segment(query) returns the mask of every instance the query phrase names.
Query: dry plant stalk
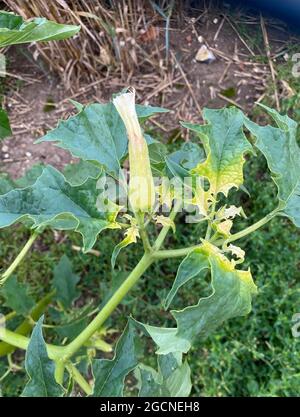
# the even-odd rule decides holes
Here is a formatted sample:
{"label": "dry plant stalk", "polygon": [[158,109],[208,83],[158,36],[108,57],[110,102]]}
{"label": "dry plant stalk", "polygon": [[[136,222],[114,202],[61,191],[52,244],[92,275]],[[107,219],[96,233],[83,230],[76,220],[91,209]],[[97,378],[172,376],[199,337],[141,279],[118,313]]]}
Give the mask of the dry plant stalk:
{"label": "dry plant stalk", "polygon": [[4,0],[9,9],[26,19],[39,16],[61,23],[81,25],[81,31],[76,37],[57,42],[39,43],[34,46],[49,65],[51,69],[60,75],[67,89],[73,89],[78,87],[81,81],[92,82],[99,79],[99,74],[107,74],[111,68],[120,71],[122,79],[127,82],[137,68],[146,62],[149,67],[150,60],[144,60],[147,55],[147,47],[153,50],[159,35],[159,29],[157,25],[158,20],[161,24],[161,19],[147,0],[113,0],[109,1],[93,0],[54,0],[50,2],[46,0]]}

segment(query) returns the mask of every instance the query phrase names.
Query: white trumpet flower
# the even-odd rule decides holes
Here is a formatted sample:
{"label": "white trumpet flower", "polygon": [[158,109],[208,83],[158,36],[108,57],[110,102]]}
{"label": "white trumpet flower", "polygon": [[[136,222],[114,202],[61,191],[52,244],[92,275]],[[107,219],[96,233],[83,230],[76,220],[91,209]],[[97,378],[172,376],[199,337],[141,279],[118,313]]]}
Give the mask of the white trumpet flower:
{"label": "white trumpet flower", "polygon": [[126,92],[122,93],[113,99],[113,103],[123,121],[126,128],[129,143],[128,147],[129,151],[130,181],[129,179],[129,201],[134,212],[150,212],[155,204],[155,193],[154,182],[151,170],[148,148],[145,138],[143,136],[141,128],[138,119],[135,106],[135,90],[133,89]]}

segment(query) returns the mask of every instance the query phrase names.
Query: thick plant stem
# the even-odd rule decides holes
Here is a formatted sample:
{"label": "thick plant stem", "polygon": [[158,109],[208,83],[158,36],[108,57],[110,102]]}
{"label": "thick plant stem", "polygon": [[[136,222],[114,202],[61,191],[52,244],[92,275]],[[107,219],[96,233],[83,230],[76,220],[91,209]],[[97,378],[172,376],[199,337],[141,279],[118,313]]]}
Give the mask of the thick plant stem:
{"label": "thick plant stem", "polygon": [[18,266],[22,261],[30,249],[36,239],[39,235],[39,231],[34,231],[23,248],[15,259],[9,267],[0,277],[0,285],[3,285],[7,280],[13,273]]}
{"label": "thick plant stem", "polygon": [[[0,326],[0,340],[7,343],[8,344],[24,350],[27,350],[29,343],[30,339],[29,338],[22,335],[16,333],[5,328]],[[62,346],[58,346],[47,344],[47,350],[49,358],[50,358],[57,361],[58,360],[63,356],[63,353],[65,349],[66,348]]]}
{"label": "thick plant stem", "polygon": [[[43,313],[51,301],[56,291],[54,290],[41,299],[33,308],[30,313],[30,317],[25,318],[25,320],[15,329],[14,333],[19,334],[25,336],[30,332],[33,326],[31,320],[37,321]],[[5,356],[14,352],[15,347],[4,342],[0,342],[0,357]],[[7,316],[4,320],[7,321]],[[9,313],[11,314],[15,312]]]}
{"label": "thick plant stem", "polygon": [[279,210],[278,208],[268,214],[260,220],[252,225],[241,231],[232,235],[227,239],[224,242],[223,246],[229,244],[229,243],[239,239],[255,231],[266,224],[267,223],[272,219],[275,217]]}
{"label": "thick plant stem", "polygon": [[79,386],[85,393],[87,395],[91,395],[92,393],[92,389],[90,385],[89,384],[80,373],[76,367],[71,363],[70,363],[65,366],[70,374]]}
{"label": "thick plant stem", "polygon": [[65,367],[65,363],[63,361],[59,360],[58,360],[55,365],[55,378],[57,383],[61,385],[63,384],[64,374]]}
{"label": "thick plant stem", "polygon": [[112,313],[145,271],[152,263],[154,258],[149,254],[145,254],[123,283],[113,295],[98,314],[88,326],[84,329],[82,333],[77,336],[71,343],[64,348],[64,356],[63,360],[67,360],[100,328]]}

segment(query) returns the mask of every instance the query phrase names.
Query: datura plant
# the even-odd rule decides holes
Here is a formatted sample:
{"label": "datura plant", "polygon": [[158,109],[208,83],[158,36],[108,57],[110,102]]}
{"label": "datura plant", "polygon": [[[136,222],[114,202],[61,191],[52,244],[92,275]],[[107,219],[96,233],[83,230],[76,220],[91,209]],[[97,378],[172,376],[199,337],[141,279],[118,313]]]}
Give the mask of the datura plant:
{"label": "datura plant", "polygon": [[[61,172],[51,166],[35,166],[20,179],[2,178],[0,196],[0,228],[8,227],[20,222],[31,230],[30,238],[8,269],[1,274],[1,298],[4,302],[0,334],[0,355],[11,355],[17,348],[25,351],[25,366],[28,377],[22,396],[66,396],[80,393],[95,397],[132,395],[132,386],[140,396],[189,396],[192,388],[188,354],[195,341],[203,340],[228,319],[249,314],[253,296],[258,292],[249,269],[242,267],[246,254],[237,242],[279,216],[287,216],[298,228],[300,224],[300,152],[296,140],[296,122],[266,106],[262,106],[274,122],[270,125],[261,126],[248,119],[238,108],[204,109],[202,124],[182,123],[182,127],[192,132],[197,141],[184,143],[181,149],[169,152],[166,146],[145,132],[145,120],[167,109],[136,104],[134,89],[128,89],[113,97],[112,101],[105,104],[96,103],[85,106],[73,101],[78,112],[36,141],[53,142],[81,160],[68,166]],[[73,273],[70,260],[64,255],[54,271],[53,290],[37,302],[33,301],[27,283],[18,281],[14,273],[38,237],[48,228],[55,230],[78,232],[82,238],[82,249],[87,257],[104,230],[122,237],[111,255],[111,263],[114,268],[121,250],[134,250],[135,245],[142,245],[144,254],[126,278],[102,300],[99,308],[82,307],[77,315],[72,314],[73,303],[79,296],[76,286],[79,278]],[[108,343],[107,335],[117,330],[107,327],[107,321],[131,289],[136,285],[153,263],[161,263],[170,258],[182,259],[172,285],[167,291],[162,307],[169,310],[180,289],[192,280],[210,276],[210,295],[194,294],[198,301],[193,305],[183,305],[181,309],[171,310],[167,327],[162,323],[141,323],[138,317],[130,317],[115,347]],[[229,203],[232,192],[239,189],[246,191],[243,185],[243,167],[247,160],[256,156],[260,151],[265,157],[278,191],[278,207],[245,230],[235,229],[234,221],[246,215],[243,208]],[[176,219],[185,217],[187,235],[190,223],[201,223],[207,231],[202,235],[194,234],[194,246],[177,248],[163,247],[169,231],[176,233]],[[55,325],[55,316],[60,320],[60,311],[66,311],[68,319]],[[143,341],[156,347],[152,357],[149,349],[143,349]],[[12,325],[11,316],[20,318],[18,328]],[[149,270],[146,279],[156,280]],[[154,241],[154,227],[158,232]]]}

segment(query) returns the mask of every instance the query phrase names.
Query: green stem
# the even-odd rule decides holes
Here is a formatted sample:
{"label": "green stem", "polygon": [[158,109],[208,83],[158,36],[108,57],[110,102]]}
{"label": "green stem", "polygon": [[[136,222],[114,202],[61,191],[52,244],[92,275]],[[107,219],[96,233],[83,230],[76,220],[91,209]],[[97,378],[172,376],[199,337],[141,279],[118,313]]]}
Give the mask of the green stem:
{"label": "green stem", "polygon": [[[17,314],[15,311],[12,311],[5,316],[4,317],[5,322],[7,322],[15,317]],[[1,323],[1,318],[0,321]]]}
{"label": "green stem", "polygon": [[[19,334],[25,336],[31,331],[32,327],[31,319],[37,321],[43,313],[51,301],[55,293],[55,289],[49,293],[40,300],[33,308],[30,313],[30,318],[26,318],[15,330],[14,333]],[[15,347],[9,344],[4,342],[0,342],[0,357],[14,352]],[[6,320],[7,322],[7,317]]]}
{"label": "green stem", "polygon": [[[71,358],[82,345],[88,341],[91,337],[104,323],[110,316],[130,290],[135,284],[147,269],[155,260],[154,253],[146,252],[144,255],[123,283],[116,291],[98,314],[90,323],[71,343],[64,347],[51,345],[47,344],[47,349],[49,357],[55,361],[62,361],[65,363]],[[9,344],[22,349],[27,349],[29,342],[29,338],[0,327],[0,339]],[[164,226],[161,231],[154,245],[157,252],[162,245],[171,226]],[[169,217],[173,221],[181,206],[181,202],[177,201]],[[61,373],[59,369],[58,376],[61,379]]]}
{"label": "green stem", "polygon": [[144,254],[144,255],[136,266],[129,275],[128,277],[113,295],[98,314],[93,320],[70,344],[65,347],[64,356],[64,360],[67,360],[100,328],[113,312],[129,291],[135,284],[148,267],[152,264],[153,260],[152,256],[149,254]]}
{"label": "green stem", "polygon": [[22,261],[39,235],[39,231],[34,231],[23,248],[15,259],[9,267],[1,276],[0,281],[0,285],[3,285],[6,281],[13,273],[18,266]]}
{"label": "green stem", "polygon": [[70,363],[65,366],[70,374],[80,387],[85,393],[85,394],[90,395],[92,394],[92,390],[90,385],[89,384],[80,373],[76,367],[71,363]]}
{"label": "green stem", "polygon": [[65,364],[62,360],[58,360],[55,364],[55,379],[58,384],[62,385],[63,383],[64,376]]}
{"label": "green stem", "polygon": [[[160,232],[157,238],[153,247],[154,252],[155,251],[158,251],[162,245],[165,239],[167,234],[169,231],[171,227],[171,225],[165,225]],[[176,200],[173,208],[169,216],[169,219],[173,221],[174,220],[176,215],[182,206],[182,202],[180,200]]]}
{"label": "green stem", "polygon": [[205,240],[209,240],[211,235],[212,228],[212,224],[214,220],[216,207],[216,202],[215,200],[212,204],[211,212],[210,215],[210,219],[208,221],[207,229],[205,237]]}
{"label": "green stem", "polygon": [[200,243],[199,245],[195,245],[185,248],[176,249],[168,250],[162,250],[158,251],[153,254],[153,257],[158,260],[161,259],[171,258],[180,257],[184,257],[194,250],[200,247],[201,245]]}
{"label": "green stem", "polygon": [[[29,338],[22,335],[16,333],[0,326],[0,339],[4,342],[8,343],[8,344],[24,350],[27,350],[30,339]],[[65,349],[65,347],[58,346],[47,344],[47,350],[49,357],[50,358],[54,360],[58,360],[63,357],[63,353]]]}
{"label": "green stem", "polygon": [[223,246],[229,244],[229,243],[239,239],[255,231],[267,223],[276,216],[279,210],[278,208],[268,214],[260,220],[252,225],[241,231],[232,235],[227,239],[224,242]]}
{"label": "green stem", "polygon": [[144,251],[147,252],[151,252],[152,249],[147,232],[145,227],[144,220],[144,213],[140,213],[142,212],[136,214],[136,218],[138,223],[140,234],[143,243]]}

